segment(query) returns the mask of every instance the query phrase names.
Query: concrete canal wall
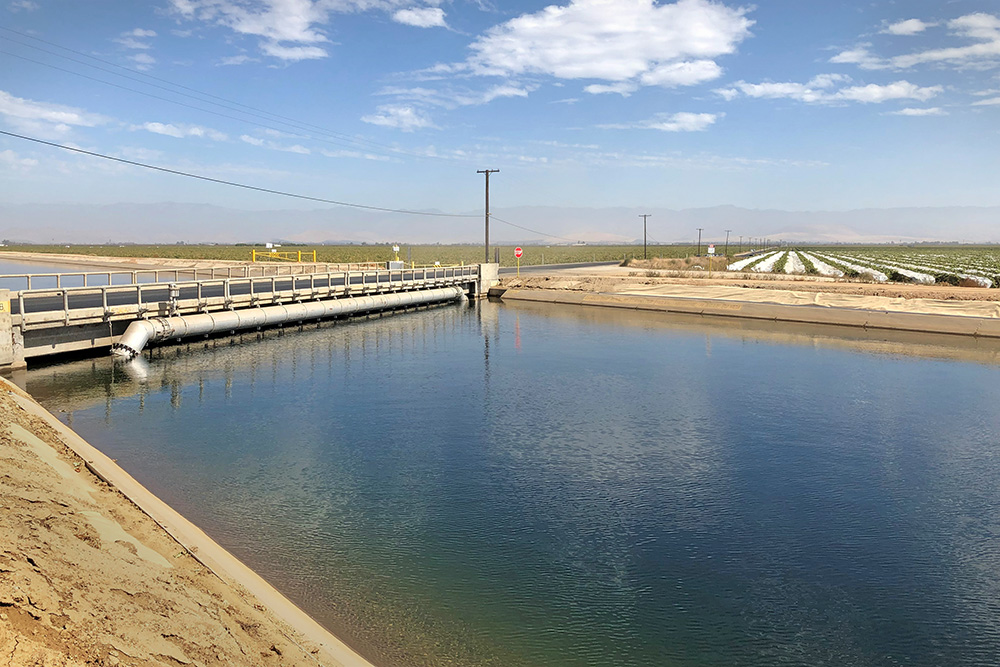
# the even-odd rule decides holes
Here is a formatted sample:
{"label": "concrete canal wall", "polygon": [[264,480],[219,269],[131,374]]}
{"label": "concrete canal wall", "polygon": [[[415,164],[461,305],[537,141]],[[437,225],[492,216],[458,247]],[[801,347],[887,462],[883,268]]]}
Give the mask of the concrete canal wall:
{"label": "concrete canal wall", "polygon": [[615,292],[595,292],[566,289],[494,288],[489,294],[502,299],[605,307],[787,322],[836,325],[863,328],[1000,338],[1000,301],[952,301],[928,299],[907,299],[884,297],[711,286],[667,285],[640,287],[624,285]]}

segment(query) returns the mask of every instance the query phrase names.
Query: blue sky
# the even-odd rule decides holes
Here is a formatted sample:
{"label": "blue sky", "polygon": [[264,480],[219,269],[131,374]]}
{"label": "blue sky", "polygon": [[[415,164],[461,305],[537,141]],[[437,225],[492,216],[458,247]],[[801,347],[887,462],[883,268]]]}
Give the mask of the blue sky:
{"label": "blue sky", "polygon": [[[578,0],[549,5],[538,2],[363,0],[88,0],[0,0],[0,130],[204,175],[321,197],[387,207],[468,211],[482,207],[483,183],[475,169],[502,169],[490,180],[494,206],[650,206],[676,209],[720,205],[797,210],[841,210],[862,207],[1000,205],[1000,4],[986,1],[828,2],[777,1],[748,4],[686,0],[675,2]],[[316,205],[136,169],[0,135],[0,196],[6,202],[203,202],[254,209],[312,207]]]}

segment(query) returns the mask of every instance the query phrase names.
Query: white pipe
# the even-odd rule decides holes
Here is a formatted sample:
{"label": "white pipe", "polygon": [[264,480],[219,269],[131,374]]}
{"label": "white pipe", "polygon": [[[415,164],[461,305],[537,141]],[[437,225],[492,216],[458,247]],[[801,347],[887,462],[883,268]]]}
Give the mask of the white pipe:
{"label": "white pipe", "polygon": [[465,294],[461,287],[446,287],[434,289],[384,294],[226,311],[134,321],[127,328],[117,343],[112,346],[112,355],[130,358],[139,354],[147,343],[190,336],[268,326],[290,321],[299,321],[367,311],[380,310],[460,299]]}

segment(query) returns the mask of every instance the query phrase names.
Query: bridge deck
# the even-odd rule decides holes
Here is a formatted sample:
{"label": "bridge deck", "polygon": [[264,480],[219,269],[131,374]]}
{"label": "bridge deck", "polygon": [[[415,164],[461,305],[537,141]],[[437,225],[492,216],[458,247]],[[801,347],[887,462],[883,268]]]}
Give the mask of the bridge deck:
{"label": "bridge deck", "polygon": [[170,282],[149,282],[27,289],[11,293],[8,316],[14,341],[14,357],[27,358],[109,346],[115,342],[129,322],[137,319],[191,314],[392,292],[418,290],[457,285],[475,293],[480,283],[480,266],[472,266],[324,271],[305,274],[210,278]]}

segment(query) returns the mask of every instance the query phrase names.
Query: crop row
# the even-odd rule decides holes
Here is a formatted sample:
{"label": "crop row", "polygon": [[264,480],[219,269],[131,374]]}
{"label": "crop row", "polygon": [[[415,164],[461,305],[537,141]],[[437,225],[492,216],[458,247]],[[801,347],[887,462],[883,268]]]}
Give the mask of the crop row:
{"label": "crop row", "polygon": [[834,277],[844,276],[868,279],[877,282],[913,282],[925,284],[943,283],[957,285],[989,287],[1000,287],[1000,254],[991,249],[967,249],[963,252],[944,252],[910,248],[879,247],[861,249],[819,248],[784,250],[752,256],[730,264],[728,268],[734,271],[809,273]]}

